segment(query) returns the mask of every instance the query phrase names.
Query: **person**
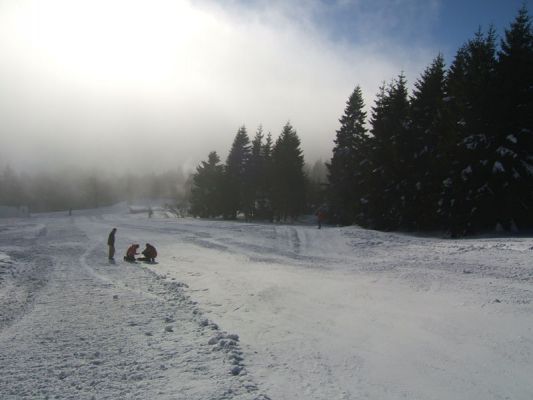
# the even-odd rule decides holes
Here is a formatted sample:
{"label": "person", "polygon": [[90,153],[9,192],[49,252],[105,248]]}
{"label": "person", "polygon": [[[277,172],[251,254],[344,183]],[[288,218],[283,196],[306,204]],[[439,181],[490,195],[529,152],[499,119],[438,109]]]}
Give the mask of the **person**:
{"label": "person", "polygon": [[127,250],[125,257],[124,255],[124,260],[130,262],[135,262],[136,260],[135,256],[138,254],[137,249],[139,248],[139,244],[132,244]]}
{"label": "person", "polygon": [[322,206],[316,211],[315,215],[317,216],[318,228],[319,229],[321,229],[322,223],[325,221],[326,217],[326,210],[324,206]]}
{"label": "person", "polygon": [[115,246],[115,234],[117,230],[116,228],[113,228],[108,237],[108,243],[107,241],[108,247],[108,259],[112,261],[113,260],[114,260],[115,249],[114,244]]}
{"label": "person", "polygon": [[146,246],[142,253],[144,257],[139,258],[138,260],[140,261],[155,262],[155,258],[157,257],[157,252],[155,247],[148,243],[146,243]]}

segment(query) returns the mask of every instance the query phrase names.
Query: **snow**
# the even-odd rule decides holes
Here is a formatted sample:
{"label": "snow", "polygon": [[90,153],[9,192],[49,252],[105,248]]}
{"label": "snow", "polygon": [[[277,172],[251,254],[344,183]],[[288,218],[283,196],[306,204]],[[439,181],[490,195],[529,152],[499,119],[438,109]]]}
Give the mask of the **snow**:
{"label": "snow", "polygon": [[527,171],[529,175],[533,176],[533,163],[525,162],[527,161],[521,161],[522,165],[526,171]]}
{"label": "snow", "polygon": [[511,143],[516,144],[518,141],[515,135],[511,134],[507,136],[506,139],[511,142]]}
{"label": "snow", "polygon": [[505,172],[505,169],[501,162],[497,161],[493,164],[492,172],[495,173]]}
{"label": "snow", "polygon": [[509,157],[516,158],[517,156],[517,154],[515,152],[508,148],[503,146],[501,146],[497,148],[496,152],[499,156],[504,157]]}
{"label": "snow", "polygon": [[461,171],[461,176],[464,182],[465,181],[468,179],[468,175],[472,174],[472,167],[469,165]]}
{"label": "snow", "polygon": [[[344,228],[233,222],[130,214],[125,204],[108,209],[40,215],[29,218],[0,221],[0,393],[2,398],[45,398],[270,399],[533,399],[533,298],[532,237],[484,237],[459,241],[379,232],[350,227]],[[117,256],[121,256],[130,242],[154,242],[160,255],[157,264],[107,263],[105,242],[111,227],[117,227]]]}

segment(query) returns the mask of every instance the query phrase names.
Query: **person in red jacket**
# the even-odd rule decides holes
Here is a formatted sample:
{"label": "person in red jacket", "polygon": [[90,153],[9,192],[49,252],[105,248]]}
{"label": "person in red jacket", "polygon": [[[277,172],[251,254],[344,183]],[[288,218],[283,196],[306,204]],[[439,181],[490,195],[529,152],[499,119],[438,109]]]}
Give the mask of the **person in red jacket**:
{"label": "person in red jacket", "polygon": [[318,229],[321,229],[322,224],[325,222],[327,215],[326,208],[323,206],[322,205],[315,213],[316,218],[317,216]]}
{"label": "person in red jacket", "polygon": [[136,261],[135,256],[140,253],[137,252],[137,251],[139,247],[139,244],[132,244],[128,249],[124,258],[124,260],[130,262],[134,262]]}
{"label": "person in red jacket", "polygon": [[142,253],[144,257],[138,258],[139,261],[155,262],[155,258],[157,257],[157,252],[155,247],[148,243],[146,243],[146,246]]}

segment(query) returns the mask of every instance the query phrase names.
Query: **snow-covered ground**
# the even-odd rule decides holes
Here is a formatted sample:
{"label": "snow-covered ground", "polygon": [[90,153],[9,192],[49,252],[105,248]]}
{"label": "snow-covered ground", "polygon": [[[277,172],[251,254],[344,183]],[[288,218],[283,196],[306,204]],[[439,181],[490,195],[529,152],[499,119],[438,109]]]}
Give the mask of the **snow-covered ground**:
{"label": "snow-covered ground", "polygon": [[[364,230],[354,227],[317,229],[312,225],[286,225],[177,219],[157,210],[149,220],[146,214],[129,214],[125,204],[106,209],[41,215],[29,218],[0,220],[0,398],[149,399],[533,399],[533,237],[482,238],[458,240],[426,238]],[[130,243],[155,243],[159,253],[158,264],[129,264],[119,260]],[[117,264],[107,262],[107,236],[112,227],[117,227]]]}

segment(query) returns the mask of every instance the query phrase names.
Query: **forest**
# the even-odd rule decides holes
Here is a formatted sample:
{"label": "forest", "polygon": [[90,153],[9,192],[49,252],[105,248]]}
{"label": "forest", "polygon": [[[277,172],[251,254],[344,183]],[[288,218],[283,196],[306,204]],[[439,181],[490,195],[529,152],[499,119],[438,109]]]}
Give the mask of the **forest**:
{"label": "forest", "polygon": [[325,201],[330,223],[345,225],[355,224],[380,230],[445,231],[455,236],[495,230],[517,231],[533,228],[533,33],[527,9],[523,7],[498,43],[494,29],[480,30],[458,50],[448,69],[441,54],[436,57],[415,83],[411,95],[403,73],[379,89],[368,121],[361,88],[357,85],[348,100],[335,137],[332,159],[327,163],[328,173],[327,185],[309,190],[298,136],[290,124],[286,124],[275,144],[269,135],[264,143],[261,128],[251,143],[243,126],[237,134],[224,166],[216,152],[210,153],[208,159],[199,166],[193,178],[191,202],[191,214],[203,217],[221,216],[234,219],[240,211],[247,219],[256,217],[283,220],[296,217]]}

